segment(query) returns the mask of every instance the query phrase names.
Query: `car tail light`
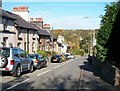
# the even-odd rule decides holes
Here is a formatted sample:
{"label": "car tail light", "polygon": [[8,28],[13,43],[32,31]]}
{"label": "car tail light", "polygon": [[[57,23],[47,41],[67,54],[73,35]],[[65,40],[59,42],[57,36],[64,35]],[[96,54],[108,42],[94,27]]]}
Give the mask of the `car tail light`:
{"label": "car tail light", "polygon": [[40,61],[36,60],[36,64],[37,63]]}
{"label": "car tail light", "polygon": [[15,61],[14,63],[14,60],[11,60],[10,63],[10,65],[14,65]]}

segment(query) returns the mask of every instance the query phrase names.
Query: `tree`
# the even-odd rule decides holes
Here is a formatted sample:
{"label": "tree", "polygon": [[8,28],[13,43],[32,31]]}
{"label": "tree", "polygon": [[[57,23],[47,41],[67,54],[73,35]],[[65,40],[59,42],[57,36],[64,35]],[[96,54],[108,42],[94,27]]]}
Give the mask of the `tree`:
{"label": "tree", "polygon": [[91,33],[86,33],[86,35],[82,37],[82,40],[80,40],[80,45],[79,45],[81,49],[85,49],[83,50],[88,53],[90,51],[91,41]]}
{"label": "tree", "polygon": [[107,43],[111,34],[112,28],[113,30],[113,25],[115,21],[117,14],[118,14],[119,6],[118,2],[113,2],[113,3],[106,5],[105,10],[106,11],[105,15],[101,17],[102,19],[100,29],[97,34],[97,59],[102,62],[107,61],[108,61],[107,58],[108,54],[107,56],[108,48],[108,47]]}

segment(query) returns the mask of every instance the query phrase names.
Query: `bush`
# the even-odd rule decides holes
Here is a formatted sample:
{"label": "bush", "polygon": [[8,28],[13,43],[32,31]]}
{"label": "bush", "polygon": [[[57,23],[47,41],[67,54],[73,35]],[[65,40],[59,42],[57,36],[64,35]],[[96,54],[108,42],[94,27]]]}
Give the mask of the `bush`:
{"label": "bush", "polygon": [[[42,51],[37,51],[37,54],[40,54],[44,57],[51,56],[51,51],[46,51],[40,50]],[[52,50],[52,55],[55,55],[57,53],[53,51]]]}
{"label": "bush", "polygon": [[77,55],[81,55],[82,57],[85,53],[86,52],[82,49],[73,49],[72,52],[72,54]]}
{"label": "bush", "polygon": [[80,49],[80,54],[82,57],[85,53],[86,52],[82,49]]}
{"label": "bush", "polygon": [[43,56],[44,57],[48,56],[47,55],[47,52],[45,51],[37,51],[37,54],[39,54]]}

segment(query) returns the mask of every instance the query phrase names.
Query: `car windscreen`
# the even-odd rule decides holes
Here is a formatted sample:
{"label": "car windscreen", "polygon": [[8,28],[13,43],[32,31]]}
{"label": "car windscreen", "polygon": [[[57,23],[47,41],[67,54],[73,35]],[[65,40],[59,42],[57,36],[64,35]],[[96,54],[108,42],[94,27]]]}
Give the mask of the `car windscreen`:
{"label": "car windscreen", "polygon": [[59,55],[54,56],[57,58],[58,58],[62,57]]}
{"label": "car windscreen", "polygon": [[28,57],[33,58],[31,59],[36,59],[36,55],[28,55]]}
{"label": "car windscreen", "polygon": [[6,48],[0,48],[0,54],[3,54],[7,57],[11,56],[10,55],[10,49]]}

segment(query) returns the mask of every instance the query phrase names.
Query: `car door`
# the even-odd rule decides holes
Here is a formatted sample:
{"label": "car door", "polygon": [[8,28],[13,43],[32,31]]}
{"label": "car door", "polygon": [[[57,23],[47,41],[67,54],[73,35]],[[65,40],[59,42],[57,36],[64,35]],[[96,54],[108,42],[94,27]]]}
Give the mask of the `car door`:
{"label": "car door", "polygon": [[40,62],[41,66],[45,65],[44,64],[44,61],[42,56],[40,55],[38,55],[38,58]]}
{"label": "car door", "polygon": [[21,49],[19,49],[20,51],[19,50],[19,55],[21,60],[22,68],[23,70],[28,69],[28,62],[26,57],[26,53]]}

